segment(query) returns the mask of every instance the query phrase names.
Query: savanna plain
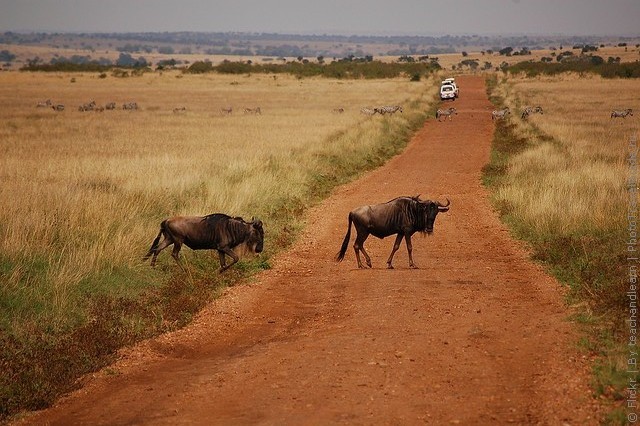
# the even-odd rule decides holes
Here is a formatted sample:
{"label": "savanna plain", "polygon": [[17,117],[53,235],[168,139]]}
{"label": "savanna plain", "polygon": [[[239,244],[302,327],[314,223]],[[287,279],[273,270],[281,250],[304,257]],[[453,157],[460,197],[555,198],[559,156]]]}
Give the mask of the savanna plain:
{"label": "savanna plain", "polygon": [[[634,207],[637,203],[637,182],[632,179],[638,172],[633,159],[637,152],[637,141],[640,128],[637,117],[611,118],[611,111],[629,109],[638,112],[640,84],[636,79],[606,79],[590,74],[564,73],[553,76],[525,77],[521,75],[501,76],[493,80],[490,91],[494,103],[511,109],[511,118],[497,125],[491,164],[485,168],[484,179],[491,190],[494,204],[516,236],[529,242],[534,259],[543,262],[567,287],[567,304],[575,308],[574,320],[587,332],[578,343],[588,356],[594,356],[593,385],[596,397],[612,402],[611,411],[603,421],[626,425],[623,403],[627,398],[629,385],[638,380],[637,373],[628,369],[630,333],[633,305],[628,293],[634,279],[628,258],[628,244],[634,221]],[[525,106],[542,106],[543,112],[521,120],[520,113]]]}
{"label": "savanna plain", "polygon": [[[280,75],[186,75],[179,72],[158,72],[123,78],[93,74],[21,73],[0,73],[0,100],[5,107],[0,114],[0,195],[4,201],[0,214],[0,340],[2,344],[1,415],[6,416],[25,408],[43,408],[61,393],[74,387],[74,378],[107,363],[118,347],[188,323],[192,315],[225,286],[269,265],[270,256],[290,243],[302,225],[301,212],[336,185],[380,164],[403,147],[412,131],[419,127],[434,104],[437,87],[433,77],[410,83],[409,79],[361,80],[302,79]],[[217,272],[217,260],[208,253],[183,250],[184,272],[179,270],[167,252],[162,253],[155,269],[142,262],[162,219],[176,214],[203,215],[216,212],[262,219],[266,228],[265,253],[256,259],[249,258],[221,277]],[[403,104],[405,113],[386,117],[363,115],[359,109],[383,104]],[[79,112],[78,107],[91,101],[100,107],[115,101],[116,110]],[[63,112],[36,105],[47,100],[66,106]],[[122,110],[122,103],[137,102],[138,110]],[[245,113],[244,108],[260,108],[260,113]]]}
{"label": "savanna plain", "polygon": [[[4,201],[0,214],[0,360],[4,373],[0,379],[0,417],[49,405],[59,394],[74,387],[74,378],[108,363],[117,348],[183,325],[224,287],[269,266],[269,257],[289,244],[304,225],[301,213],[335,186],[379,165],[403,148],[410,136],[433,112],[440,75],[410,82],[408,78],[377,80],[340,80],[272,75],[191,75],[172,70],[122,78],[89,74],[0,72],[0,195]],[[630,141],[639,134],[638,116],[611,119],[611,109],[640,109],[640,83],[635,79],[604,79],[587,73],[531,77],[500,73],[488,74],[489,94],[497,107],[510,106],[512,116],[497,123],[492,158],[483,175],[496,209],[517,237],[529,242],[533,258],[543,263],[567,288],[567,304],[572,306],[573,320],[584,327],[584,337],[577,343],[593,361],[593,393],[612,409],[605,421],[622,424],[628,375],[626,365],[628,263],[626,259],[630,194],[628,185]],[[265,253],[257,258],[248,257],[223,276],[217,275],[217,259],[209,253],[182,250],[186,271],[179,270],[167,251],[161,254],[156,269],[142,262],[162,219],[177,214],[202,215],[215,212],[263,219],[266,227]],[[360,107],[403,104],[405,113],[381,117],[360,114]],[[78,106],[94,100],[99,107],[115,101],[116,110],[79,112]],[[521,119],[519,112],[525,105],[542,106],[544,113]],[[35,106],[47,99],[66,106],[64,112]],[[122,110],[122,103],[137,102],[138,110]],[[258,108],[262,113],[244,113],[244,108]]]}

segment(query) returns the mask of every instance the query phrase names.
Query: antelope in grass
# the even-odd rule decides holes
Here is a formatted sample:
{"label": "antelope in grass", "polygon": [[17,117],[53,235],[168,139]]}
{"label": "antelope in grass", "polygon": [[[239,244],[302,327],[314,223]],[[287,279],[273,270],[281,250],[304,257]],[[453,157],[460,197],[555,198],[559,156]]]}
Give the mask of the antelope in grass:
{"label": "antelope in grass", "polygon": [[510,114],[510,109],[507,107],[501,110],[494,110],[492,113],[492,120],[504,119],[508,115]]}
{"label": "antelope in grass", "polygon": [[630,115],[631,116],[633,116],[633,112],[631,108],[627,108],[629,109],[621,110],[613,110],[611,113],[611,118],[625,118]]}

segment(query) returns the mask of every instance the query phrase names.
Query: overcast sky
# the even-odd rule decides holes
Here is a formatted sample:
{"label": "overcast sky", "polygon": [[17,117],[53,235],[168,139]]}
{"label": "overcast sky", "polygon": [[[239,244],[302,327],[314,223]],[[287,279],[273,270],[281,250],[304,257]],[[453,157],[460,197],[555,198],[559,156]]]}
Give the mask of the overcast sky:
{"label": "overcast sky", "polygon": [[0,31],[111,32],[162,32],[166,31],[245,32],[266,32],[308,34],[371,34],[378,35],[511,34],[624,35],[640,35],[640,0],[360,0],[83,0],[0,0]]}

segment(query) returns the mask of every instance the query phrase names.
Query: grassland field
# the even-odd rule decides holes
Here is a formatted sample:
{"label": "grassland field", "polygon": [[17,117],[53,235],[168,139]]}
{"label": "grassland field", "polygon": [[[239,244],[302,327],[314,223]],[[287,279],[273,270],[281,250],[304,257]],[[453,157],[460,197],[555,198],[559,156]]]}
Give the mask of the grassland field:
{"label": "grassland field", "polygon": [[[379,164],[399,150],[431,111],[437,91],[438,78],[374,80],[299,79],[287,76],[253,75],[249,76],[185,75],[179,72],[150,73],[132,78],[99,78],[94,74],[55,74],[0,72],[0,102],[5,106],[0,113],[0,196],[4,200],[0,212],[0,357],[9,374],[3,375],[0,417],[18,409],[43,407],[73,383],[74,377],[97,366],[86,359],[106,357],[120,345],[181,325],[221,288],[255,269],[268,268],[268,258],[289,243],[302,225],[302,211],[337,184]],[[220,278],[217,273],[217,257],[208,252],[182,251],[188,272],[182,274],[167,251],[161,254],[155,270],[141,261],[165,217],[182,214],[201,215],[215,212],[259,218],[265,222],[265,252],[259,259],[245,261]],[[405,113],[382,117],[360,114],[362,106],[403,104]],[[77,107],[92,100],[99,106],[115,101],[117,110],[79,112]],[[35,106],[47,98],[66,107],[62,112]],[[121,110],[122,103],[137,102],[139,110]],[[243,114],[243,108],[261,108],[261,114]],[[233,108],[232,114],[221,113],[221,108]]]}
{"label": "grassland field", "polygon": [[[569,289],[567,302],[577,307],[576,321],[586,326],[587,334],[581,343],[586,353],[596,358],[594,366],[594,387],[597,394],[613,403],[609,420],[614,424],[623,424],[625,420],[623,405],[629,378],[627,370],[629,301],[626,295],[629,287],[629,266],[626,243],[629,239],[629,209],[633,202],[637,203],[637,191],[630,191],[628,180],[633,174],[628,158],[635,152],[631,140],[637,140],[640,128],[637,115],[612,119],[610,115],[612,109],[640,109],[640,82],[635,79],[605,79],[591,75],[563,74],[553,77],[528,78],[510,75],[499,78],[491,93],[498,104],[510,107],[513,114],[509,119],[498,124],[492,161],[485,171],[485,179],[491,190],[494,203],[517,237],[530,242],[533,257],[543,262]],[[533,114],[526,120],[520,119],[520,110],[526,105],[543,107],[544,114]]]}
{"label": "grassland field", "polygon": [[[0,215],[0,326],[4,364],[11,362],[13,375],[4,376],[1,416],[18,406],[34,408],[48,404],[61,390],[58,384],[47,382],[41,375],[50,365],[81,357],[85,353],[71,351],[45,361],[46,354],[81,338],[93,339],[115,328],[124,335],[103,351],[108,353],[121,344],[181,325],[219,288],[249,271],[268,267],[268,257],[288,244],[302,225],[300,213],[332,187],[381,162],[403,147],[411,132],[432,112],[439,76],[410,83],[407,78],[388,80],[337,80],[264,75],[190,75],[172,71],[125,78],[99,78],[97,74],[0,72],[0,196],[4,200]],[[544,262],[571,290],[568,303],[583,306],[579,319],[596,332],[584,346],[599,356],[594,386],[619,404],[623,393],[623,354],[620,344],[624,335],[625,244],[629,195],[627,186],[629,139],[637,136],[640,82],[571,74],[532,78],[499,74],[490,94],[498,104],[511,107],[512,117],[497,126],[496,146],[484,175],[497,208],[518,237],[530,242],[534,257]],[[260,259],[244,261],[222,280],[216,276],[216,260],[211,254],[183,250],[188,272],[180,273],[168,253],[161,253],[156,270],[141,262],[163,218],[178,214],[206,214],[216,211],[264,219],[267,230],[266,252]],[[406,113],[389,117],[360,115],[360,107],[402,103]],[[79,112],[77,107],[94,99],[99,106],[116,101],[117,111]],[[518,111],[525,105],[541,105],[545,113],[521,120]],[[37,108],[36,104],[47,99],[66,105],[65,111]],[[611,120],[611,109],[632,108],[636,116]],[[464,58],[458,54],[439,55],[446,70]],[[470,52],[467,58],[497,62],[508,58]],[[17,361],[16,354],[29,345],[35,347],[31,355]],[[125,102],[137,102],[141,109],[127,112],[119,107]],[[629,48],[623,61],[633,61],[638,49]],[[15,393],[36,395],[36,399],[17,401]],[[35,362],[38,373],[15,367]],[[262,114],[243,114],[241,109],[260,107]],[[73,382],[54,371],[52,382]],[[107,309],[116,312],[113,318],[100,317]],[[81,365],[75,372],[90,370],[95,365]],[[622,56],[621,49],[612,47],[611,56]],[[8,387],[9,381],[22,383],[22,388]],[[223,114],[220,109],[232,107],[233,114]]]}
{"label": "grassland field", "polygon": [[[139,268],[139,259],[164,216],[180,214],[206,214],[214,210],[246,216],[269,214],[268,208],[291,198],[305,199],[307,174],[316,169],[319,156],[363,149],[374,137],[380,123],[358,113],[361,107],[382,104],[406,104],[413,99],[423,97],[427,84],[412,84],[404,81],[344,82],[321,80],[300,80],[262,76],[233,78],[215,76],[174,78],[183,75],[157,74],[138,78],[101,80],[89,75],[76,77],[76,83],[70,83],[70,75],[4,74],[0,98],[9,107],[2,112],[2,197],[10,201],[2,211],[2,254],[5,272],[10,270],[9,288],[17,290],[27,284],[42,307],[51,304],[52,311],[62,316],[76,303],[69,296],[77,286],[94,286],[87,277],[104,268]],[[93,100],[100,104],[137,101],[140,111],[78,112],[76,106]],[[67,106],[64,112],[36,108],[37,101],[50,98]],[[242,107],[259,107],[262,115],[243,115]],[[355,132],[350,139],[336,141],[336,134]],[[234,107],[232,115],[221,114],[220,108]],[[47,267],[35,276],[32,270],[42,263]],[[185,106],[186,112],[174,113],[173,108]],[[340,115],[332,110],[340,106],[346,110]]]}

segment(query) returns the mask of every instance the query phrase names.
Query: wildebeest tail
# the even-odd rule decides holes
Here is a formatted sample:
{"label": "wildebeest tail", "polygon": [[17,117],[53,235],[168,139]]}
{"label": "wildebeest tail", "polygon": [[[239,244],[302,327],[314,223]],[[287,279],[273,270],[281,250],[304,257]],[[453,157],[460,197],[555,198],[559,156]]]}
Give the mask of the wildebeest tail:
{"label": "wildebeest tail", "polygon": [[350,240],[352,220],[352,215],[350,212],[348,219],[348,229],[340,250],[336,256],[336,261],[340,262],[341,261],[343,260],[347,250],[349,241]]}
{"label": "wildebeest tail", "polygon": [[160,230],[157,236],[154,240],[148,252],[143,259],[144,260],[145,260],[152,255],[157,248],[158,248],[160,239],[162,235],[166,225],[166,220],[161,223]]}

